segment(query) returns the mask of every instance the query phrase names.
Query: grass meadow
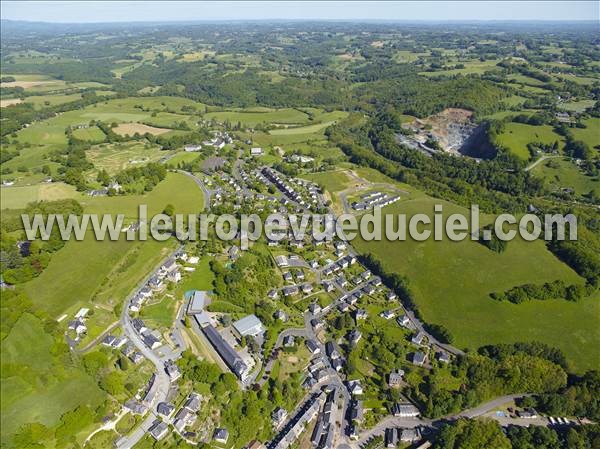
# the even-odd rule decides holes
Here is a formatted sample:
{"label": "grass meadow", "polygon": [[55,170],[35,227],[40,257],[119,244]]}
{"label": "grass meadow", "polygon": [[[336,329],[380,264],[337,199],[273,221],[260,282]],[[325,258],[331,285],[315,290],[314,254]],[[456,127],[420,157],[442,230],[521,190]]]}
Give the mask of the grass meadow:
{"label": "grass meadow", "polygon": [[553,158],[537,165],[532,171],[534,175],[544,178],[548,187],[552,190],[557,190],[563,188],[572,188],[579,195],[588,193],[595,190],[596,195],[600,196],[600,181],[597,176],[593,177],[588,176],[581,171],[570,159]]}
{"label": "grass meadow", "polygon": [[[528,242],[520,240],[511,241],[504,253],[498,254],[471,240],[459,242],[429,240],[425,242],[406,241],[389,243],[385,238],[378,242],[367,242],[357,239],[353,243],[358,252],[372,252],[382,260],[387,269],[406,276],[425,321],[443,325],[453,334],[455,345],[461,348],[475,349],[485,344],[524,341],[540,341],[559,348],[564,352],[573,370],[579,372],[598,366],[600,359],[597,349],[600,339],[600,331],[597,326],[597,318],[600,313],[600,303],[597,298],[590,298],[574,303],[561,299],[534,301],[518,305],[506,302],[497,302],[490,298],[490,293],[504,291],[512,287],[530,282],[540,283],[561,279],[568,283],[584,283],[583,279],[549,252],[542,241]],[[385,213],[413,215],[417,213],[427,213],[432,217],[434,203],[443,203],[445,215],[467,211],[457,206],[423,196],[392,205],[385,209]]]}
{"label": "grass meadow", "polygon": [[526,124],[510,122],[505,125],[505,131],[498,136],[498,143],[506,147],[512,152],[524,160],[530,159],[530,154],[527,148],[527,144],[534,142],[540,142],[546,144],[551,144],[558,141],[561,148],[564,143],[564,138],[554,132],[550,125],[535,126]]}

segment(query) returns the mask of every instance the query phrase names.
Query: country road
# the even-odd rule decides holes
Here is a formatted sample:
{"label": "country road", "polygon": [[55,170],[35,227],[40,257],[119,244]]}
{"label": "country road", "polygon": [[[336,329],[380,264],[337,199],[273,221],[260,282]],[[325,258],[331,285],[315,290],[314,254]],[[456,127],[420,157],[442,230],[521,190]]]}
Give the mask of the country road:
{"label": "country road", "polygon": [[[528,394],[515,394],[498,397],[491,400],[472,409],[465,410],[457,414],[450,415],[434,420],[416,417],[412,418],[388,416],[381,421],[374,427],[360,434],[360,437],[357,443],[348,443],[349,446],[356,449],[375,436],[382,435],[386,429],[395,427],[404,428],[426,427],[433,428],[439,428],[443,423],[461,418],[477,418],[497,408],[506,403],[522,397],[531,396]],[[518,425],[527,425],[531,421],[520,419],[506,418],[507,424]]]}
{"label": "country road", "polygon": [[[129,313],[129,306],[132,299],[146,284],[160,266],[182,249],[181,245],[174,251],[160,262],[134,290],[129,296],[123,308],[120,321],[124,333],[135,346],[140,353],[154,364],[156,377],[150,391],[154,392],[148,405],[149,410],[148,414],[144,419],[130,434],[118,440],[118,449],[129,449],[136,445],[143,437],[156,419],[155,410],[157,404],[166,400],[170,387],[170,380],[164,368],[164,363],[168,360],[178,359],[184,347],[181,347],[174,351],[162,347],[158,349],[159,355],[146,346],[141,337],[133,327]],[[204,206],[207,210],[210,206],[210,191],[206,188],[201,180],[194,175],[183,171],[178,171],[191,177],[204,192]]]}
{"label": "country road", "polygon": [[564,157],[565,156],[557,155],[546,155],[541,157],[527,166],[524,170],[525,172],[529,171],[537,166],[537,165],[546,160],[554,158]]}

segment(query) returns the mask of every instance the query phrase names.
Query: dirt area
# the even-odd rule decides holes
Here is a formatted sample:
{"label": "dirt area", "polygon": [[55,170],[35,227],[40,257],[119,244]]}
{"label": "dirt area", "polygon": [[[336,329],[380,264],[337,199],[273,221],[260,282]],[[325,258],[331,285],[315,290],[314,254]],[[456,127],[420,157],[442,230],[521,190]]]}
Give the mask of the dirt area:
{"label": "dirt area", "polygon": [[415,124],[419,127],[431,127],[429,131],[438,141],[445,150],[452,153],[456,153],[474,129],[471,120],[473,113],[467,110],[455,108],[449,108],[439,113],[431,116],[423,120],[415,119]]}
{"label": "dirt area", "polygon": [[21,87],[25,89],[34,87],[43,86],[49,86],[58,84],[62,84],[64,82],[57,80],[39,80],[37,81],[16,81],[1,83],[1,86],[6,88],[13,87]]}
{"label": "dirt area", "polygon": [[15,105],[23,102],[23,100],[19,98],[14,98],[16,99],[4,99],[0,100],[0,107],[5,107]]}
{"label": "dirt area", "polygon": [[382,41],[373,41],[370,45],[373,47],[378,48],[382,48],[384,46],[384,42]]}
{"label": "dirt area", "polygon": [[434,139],[444,151],[456,155],[465,155],[475,157],[487,157],[492,149],[485,134],[483,127],[477,125],[472,121],[473,111],[457,108],[447,108],[441,112],[423,119],[416,119],[403,126],[415,133],[409,136],[400,136],[401,143],[430,152],[435,152],[428,145],[427,140]]}
{"label": "dirt area", "polygon": [[153,135],[160,135],[172,130],[164,128],[159,128],[143,124],[135,123],[123,123],[125,124],[120,124],[116,127],[112,129],[115,133],[124,136],[126,135],[133,136],[136,132],[143,135],[144,134],[149,133]]}

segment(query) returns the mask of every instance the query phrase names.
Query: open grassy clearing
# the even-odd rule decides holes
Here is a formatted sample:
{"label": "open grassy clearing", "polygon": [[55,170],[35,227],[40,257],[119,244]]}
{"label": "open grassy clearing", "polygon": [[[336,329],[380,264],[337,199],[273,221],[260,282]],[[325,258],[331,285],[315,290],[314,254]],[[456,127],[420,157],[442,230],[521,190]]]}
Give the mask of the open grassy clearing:
{"label": "open grassy clearing", "polygon": [[295,135],[300,135],[311,134],[316,133],[326,128],[334,123],[334,121],[329,121],[331,122],[327,122],[311,125],[299,127],[288,128],[271,130],[269,133],[276,136]]}
{"label": "open grassy clearing", "polygon": [[33,104],[36,109],[41,109],[45,107],[48,107],[62,104],[67,103],[81,99],[81,94],[61,94],[57,95],[42,95],[30,96],[25,98],[25,102]]}
{"label": "open grassy clearing", "polygon": [[[6,175],[2,175],[3,180],[6,177],[20,181],[24,178],[28,176],[17,171],[20,167],[24,167],[30,171],[47,165],[51,168],[58,167],[57,163],[49,161],[46,157],[55,150],[61,149],[59,145],[32,145],[31,147],[23,148],[18,156],[2,164],[3,167],[9,168],[14,172]],[[41,181],[46,176],[39,175]],[[7,148],[12,148],[12,146],[8,146]]]}
{"label": "open grassy clearing", "polygon": [[526,160],[530,158],[530,154],[527,148],[527,143],[540,142],[546,144],[553,144],[556,140],[562,148],[564,141],[563,137],[555,133],[550,125],[535,126],[526,124],[510,122],[505,125],[505,131],[498,136],[498,143],[506,147],[512,152],[521,158]]}
{"label": "open grassy clearing", "polygon": [[[66,127],[87,124],[92,120],[121,123],[140,122],[152,119],[152,111],[178,113],[182,107],[187,106],[198,108],[203,108],[201,104],[187,99],[176,97],[142,97],[140,98],[131,98],[108,100],[102,103],[91,105],[80,110],[69,111],[59,115],[40,122],[34,122],[27,128],[17,132],[17,140],[22,143],[29,143],[35,145],[57,145],[65,148],[67,142],[65,131]],[[136,124],[137,130],[143,132],[141,125]]]}
{"label": "open grassy clearing", "polygon": [[457,64],[462,64],[466,67],[463,68],[443,70],[444,71],[426,72],[419,72],[420,75],[429,77],[448,76],[457,75],[482,74],[487,71],[495,69],[497,64],[500,60],[487,60],[489,61],[457,62]]}
{"label": "open grassy clearing", "polygon": [[[425,242],[408,241],[391,243],[385,239],[378,242],[366,242],[358,239],[353,242],[358,251],[375,253],[383,262],[386,268],[406,276],[425,321],[443,325],[449,329],[458,347],[474,349],[485,344],[524,341],[540,341],[559,348],[564,352],[572,368],[578,373],[599,365],[600,358],[596,349],[600,341],[600,331],[596,325],[600,310],[599,298],[589,298],[573,304],[563,299],[530,302],[518,305],[495,301],[488,296],[493,292],[504,291],[512,287],[534,281],[538,283],[560,279],[568,283],[583,283],[583,279],[549,252],[541,241],[529,242],[518,240],[510,242],[506,251],[498,254],[471,240],[459,242],[429,240]],[[409,217],[417,213],[426,213],[433,217],[433,203],[444,203],[444,216],[453,213],[466,214],[466,210],[454,205],[423,196],[389,206],[384,212],[395,214],[404,213]]]}
{"label": "open grassy clearing", "polygon": [[168,160],[167,164],[171,166],[176,166],[180,163],[192,162],[198,158],[200,154],[193,152],[186,152],[182,151],[184,152],[179,152],[172,157]]}
{"label": "open grassy clearing", "polygon": [[314,173],[302,175],[302,178],[315,182],[326,189],[329,192],[335,193],[344,190],[350,186],[351,180],[345,171],[340,170],[338,171],[331,171],[320,173]]}
{"label": "open grassy clearing", "polygon": [[557,77],[567,80],[583,85],[591,85],[595,82],[596,82],[600,81],[600,79],[599,78],[595,78],[576,75],[570,74],[562,74]]}
{"label": "open grassy clearing", "polygon": [[75,129],[73,132],[73,136],[78,139],[96,143],[104,141],[106,137],[104,133],[101,129],[96,126],[91,126],[91,127],[79,129]]}
{"label": "open grassy clearing", "polygon": [[558,158],[553,158],[537,165],[532,171],[537,176],[544,178],[548,186],[552,190],[558,190],[562,188],[569,188],[573,189],[577,195],[586,194],[593,190],[597,196],[600,196],[600,180],[596,177],[591,177],[586,175],[570,160],[566,160]]}
{"label": "open grassy clearing", "polygon": [[41,88],[48,87],[53,89],[60,88],[66,86],[65,82],[61,80],[52,79],[52,78],[40,75],[23,76],[19,77],[20,76],[10,75],[15,77],[17,81],[5,82],[0,83],[1,87],[6,88],[16,87],[20,87],[26,90],[38,90]]}
{"label": "open grassy clearing", "polygon": [[176,313],[176,307],[177,302],[176,300],[165,295],[159,302],[145,306],[141,311],[140,316],[151,325],[156,324],[163,327],[170,327],[173,323]]}
{"label": "open grassy clearing", "polygon": [[243,125],[252,127],[262,123],[303,124],[308,121],[308,115],[297,109],[288,108],[276,110],[258,111],[239,110],[233,111],[209,112],[204,115],[204,118],[209,120],[213,119],[221,122],[228,121],[234,124],[239,122]]}
{"label": "open grassy clearing", "polygon": [[568,111],[581,113],[585,111],[586,109],[594,106],[595,102],[594,100],[579,100],[581,101],[576,101],[561,103],[558,108]]}
{"label": "open grassy clearing", "polygon": [[1,200],[1,209],[20,209],[25,207],[28,203],[38,201],[51,201],[69,198],[79,198],[83,195],[76,191],[75,187],[61,182],[57,183],[45,183],[27,186],[22,186],[4,187],[0,188]]}
{"label": "open grassy clearing", "polygon": [[584,128],[572,128],[571,130],[575,138],[575,139],[584,141],[590,148],[594,148],[600,145],[600,118],[591,118],[584,120],[584,124],[588,127]]}
{"label": "open grassy clearing", "polygon": [[86,213],[123,213],[127,219],[137,219],[138,205],[143,204],[148,206],[148,217],[161,212],[167,204],[172,204],[177,212],[185,214],[197,213],[204,208],[204,199],[201,191],[192,179],[182,174],[176,173],[168,173],[167,178],[156,186],[151,192],[141,195],[132,195],[109,197],[85,197],[80,201],[84,208]]}

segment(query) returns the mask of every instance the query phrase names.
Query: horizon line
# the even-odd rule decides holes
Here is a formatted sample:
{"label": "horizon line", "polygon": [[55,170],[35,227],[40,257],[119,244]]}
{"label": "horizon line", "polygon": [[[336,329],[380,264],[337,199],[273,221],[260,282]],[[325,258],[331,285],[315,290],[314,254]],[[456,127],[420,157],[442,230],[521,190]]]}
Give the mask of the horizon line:
{"label": "horizon line", "polygon": [[377,18],[365,19],[349,18],[345,19],[321,18],[264,18],[250,19],[236,18],[194,19],[188,20],[184,19],[162,20],[133,20],[111,21],[53,21],[0,18],[1,21],[18,22],[32,24],[64,24],[79,25],[120,24],[173,24],[184,23],[188,24],[201,23],[246,23],[293,22],[319,22],[370,23],[401,23],[405,24],[416,23],[518,23],[598,23],[597,19],[534,19],[528,18],[518,19],[393,19]]}

